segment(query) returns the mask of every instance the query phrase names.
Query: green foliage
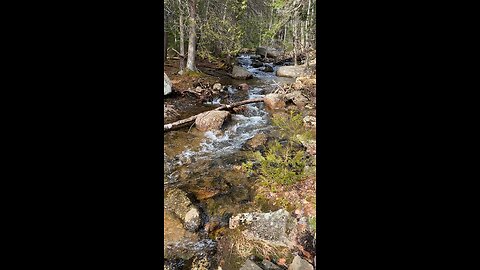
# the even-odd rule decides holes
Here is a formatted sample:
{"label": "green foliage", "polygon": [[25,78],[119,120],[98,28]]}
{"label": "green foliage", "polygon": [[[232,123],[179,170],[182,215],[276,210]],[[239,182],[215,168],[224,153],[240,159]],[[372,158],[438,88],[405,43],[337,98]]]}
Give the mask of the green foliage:
{"label": "green foliage", "polygon": [[310,161],[307,157],[303,149],[299,149],[295,146],[300,140],[307,139],[313,136],[303,125],[303,120],[301,114],[296,114],[292,112],[285,117],[278,116],[274,116],[273,123],[278,129],[282,137],[288,140],[283,145],[278,141],[271,142],[267,147],[264,153],[257,151],[249,154],[249,160],[243,164],[243,168],[251,175],[258,175],[261,180],[263,185],[269,187],[273,193],[277,184],[284,185],[290,185],[296,182],[306,176],[305,167]]}
{"label": "green foliage", "polygon": [[253,162],[246,163],[245,167],[249,173],[258,173],[264,184],[275,188],[272,184],[291,185],[303,177],[303,170],[305,166],[305,162],[304,158],[305,154],[303,150],[294,151],[290,143],[285,147],[281,145],[278,141],[275,141],[270,144],[264,155],[257,151],[253,153],[250,157],[258,166],[256,169]]}
{"label": "green foliage", "polygon": [[286,116],[278,114],[273,116],[272,122],[278,129],[282,137],[289,140],[296,142],[300,142],[306,140],[314,139],[314,135],[312,131],[308,129],[304,126],[303,118],[301,114],[291,111],[289,115]]}

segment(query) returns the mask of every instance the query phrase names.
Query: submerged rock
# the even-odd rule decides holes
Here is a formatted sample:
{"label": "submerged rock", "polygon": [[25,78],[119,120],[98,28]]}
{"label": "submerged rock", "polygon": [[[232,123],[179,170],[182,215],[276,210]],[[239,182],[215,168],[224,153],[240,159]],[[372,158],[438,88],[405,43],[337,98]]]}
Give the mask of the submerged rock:
{"label": "submerged rock", "polygon": [[195,125],[198,130],[202,131],[215,130],[219,130],[228,119],[231,115],[228,111],[211,111],[200,114],[196,119],[195,124]]}
{"label": "submerged rock", "polygon": [[243,213],[230,218],[229,223],[229,229],[241,228],[240,229],[247,240],[261,241],[273,246],[278,246],[291,247],[295,238],[296,221],[284,208],[277,211],[268,213]]}
{"label": "submerged rock", "polygon": [[292,262],[289,267],[288,270],[314,270],[313,266],[308,262],[297,255]]}
{"label": "submerged rock", "polygon": [[253,74],[249,72],[249,71],[242,67],[238,66],[234,66],[232,71],[232,75],[231,76],[236,79],[248,79],[253,78]]}

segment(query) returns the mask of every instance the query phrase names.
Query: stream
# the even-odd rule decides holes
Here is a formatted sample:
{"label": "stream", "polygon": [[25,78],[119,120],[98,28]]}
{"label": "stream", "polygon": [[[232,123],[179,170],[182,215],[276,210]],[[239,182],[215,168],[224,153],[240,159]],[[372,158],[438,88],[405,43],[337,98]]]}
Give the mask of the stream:
{"label": "stream", "polygon": [[[215,220],[228,227],[228,219],[233,215],[244,212],[258,211],[262,208],[252,203],[255,193],[252,189],[253,183],[245,174],[235,169],[245,161],[246,157],[242,147],[245,142],[259,133],[271,134],[273,130],[269,113],[264,109],[264,104],[260,102],[246,105],[247,111],[242,114],[233,114],[231,120],[224,127],[222,131],[214,132],[201,132],[190,126],[164,133],[164,193],[171,189],[176,188],[185,191],[196,206],[201,209],[202,225]],[[262,97],[276,89],[277,84],[293,83],[294,79],[274,76],[278,66],[274,66],[274,72],[264,72],[251,66],[252,60],[249,55],[240,55],[238,59],[239,64],[255,75],[251,80],[237,80],[230,78],[221,78],[221,85],[227,87],[227,94],[209,101],[202,104],[188,104],[180,98],[172,101],[181,112],[183,118],[208,110],[223,104],[255,98]],[[248,91],[238,90],[237,86],[242,83],[246,83],[250,86]],[[205,234],[200,237],[207,239],[209,235]]]}

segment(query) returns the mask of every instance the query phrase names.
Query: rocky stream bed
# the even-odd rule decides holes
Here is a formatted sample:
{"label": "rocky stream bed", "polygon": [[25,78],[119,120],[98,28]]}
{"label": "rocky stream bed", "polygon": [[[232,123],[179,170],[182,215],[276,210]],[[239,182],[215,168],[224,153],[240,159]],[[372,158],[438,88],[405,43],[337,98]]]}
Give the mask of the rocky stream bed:
{"label": "rocky stream bed", "polygon": [[[230,270],[243,269],[314,269],[315,249],[315,234],[308,228],[306,208],[290,211],[281,206],[256,201],[255,179],[250,177],[241,170],[241,165],[246,159],[246,153],[250,150],[266,144],[269,139],[275,138],[277,133],[271,122],[271,118],[276,109],[292,106],[301,108],[306,125],[315,125],[315,101],[299,92],[280,93],[281,101],[273,92],[282,92],[282,85],[309,84],[301,80],[285,77],[277,77],[276,73],[280,67],[272,64],[259,64],[255,55],[241,55],[238,60],[242,75],[234,78],[220,77],[217,84],[207,86],[214,94],[209,98],[199,101],[193,97],[185,96],[167,97],[164,102],[165,109],[171,109],[167,123],[210,110],[222,104],[268,96],[270,102],[248,104],[241,107],[237,113],[228,114],[226,123],[221,122],[220,129],[198,128],[193,124],[164,134],[164,256],[165,262],[164,269],[226,269]],[[291,200],[307,201],[304,194],[291,195]],[[197,88],[190,89],[200,93],[205,86],[200,84]],[[310,145],[310,155],[316,154]]]}

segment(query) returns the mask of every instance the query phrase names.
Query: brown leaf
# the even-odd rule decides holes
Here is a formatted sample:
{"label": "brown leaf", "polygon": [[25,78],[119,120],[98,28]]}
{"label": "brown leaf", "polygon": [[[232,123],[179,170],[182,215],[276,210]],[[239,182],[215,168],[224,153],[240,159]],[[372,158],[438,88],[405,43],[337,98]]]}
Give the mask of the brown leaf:
{"label": "brown leaf", "polygon": [[286,263],[286,259],[284,258],[280,258],[279,260],[278,258],[277,264],[280,265],[287,266]]}

